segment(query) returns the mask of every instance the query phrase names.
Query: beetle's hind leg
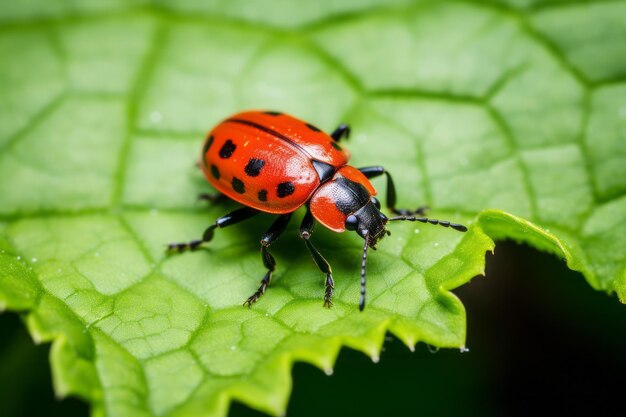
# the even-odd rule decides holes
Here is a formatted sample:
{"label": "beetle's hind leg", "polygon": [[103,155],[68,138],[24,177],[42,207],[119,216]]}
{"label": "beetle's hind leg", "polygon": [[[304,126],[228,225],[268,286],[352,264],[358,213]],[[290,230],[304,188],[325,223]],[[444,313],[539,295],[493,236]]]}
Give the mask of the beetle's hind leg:
{"label": "beetle's hind leg", "polygon": [[227,214],[219,218],[203,232],[202,239],[193,240],[188,242],[176,243],[172,243],[168,244],[167,249],[170,252],[183,252],[189,250],[195,250],[203,243],[211,241],[213,237],[215,229],[229,226],[245,220],[259,213],[259,211],[248,207],[243,207]]}
{"label": "beetle's hind leg", "polygon": [[264,266],[268,269],[264,277],[261,281],[261,284],[257,291],[242,304],[249,307],[259,299],[265,292],[271,281],[272,275],[275,269],[276,263],[274,258],[269,251],[268,248],[271,244],[277,240],[279,236],[283,233],[291,218],[292,212],[278,217],[263,236],[260,241],[261,245],[261,254]]}

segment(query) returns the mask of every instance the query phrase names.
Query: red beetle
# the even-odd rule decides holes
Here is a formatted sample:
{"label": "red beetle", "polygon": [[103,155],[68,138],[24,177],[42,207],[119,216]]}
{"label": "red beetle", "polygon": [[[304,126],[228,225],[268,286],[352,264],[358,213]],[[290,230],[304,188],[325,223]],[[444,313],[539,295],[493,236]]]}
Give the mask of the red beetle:
{"label": "red beetle", "polygon": [[[409,211],[395,208],[396,194],[392,176],[381,166],[355,168],[347,164],[351,154],[338,143],[350,134],[350,127],[342,123],[330,136],[311,124],[279,112],[265,111],[247,111],[232,116],[216,126],[204,142],[200,164],[206,178],[218,191],[245,206],[219,218],[206,229],[201,239],[168,245],[168,250],[193,250],[203,243],[212,240],[215,228],[223,228],[247,219],[261,212],[279,215],[261,239],[261,256],[267,271],[258,290],[245,301],[244,305],[250,306],[265,292],[270,282],[276,263],[268,248],[284,231],[294,211],[304,205],[307,210],[300,227],[300,235],[318,267],[326,275],[324,305],[331,307],[334,284],[330,265],[310,241],[315,219],[334,232],[354,231],[364,239],[361,273],[361,286],[360,311],[365,305],[366,271],[367,248],[374,246],[388,232],[385,227],[388,221],[405,220],[437,224],[463,232],[468,229],[463,225],[413,215],[423,215],[424,207]],[[380,202],[374,197],[377,193],[368,179],[384,174],[387,178],[387,208],[399,216],[388,218],[380,210]],[[202,195],[209,200],[215,196]]]}

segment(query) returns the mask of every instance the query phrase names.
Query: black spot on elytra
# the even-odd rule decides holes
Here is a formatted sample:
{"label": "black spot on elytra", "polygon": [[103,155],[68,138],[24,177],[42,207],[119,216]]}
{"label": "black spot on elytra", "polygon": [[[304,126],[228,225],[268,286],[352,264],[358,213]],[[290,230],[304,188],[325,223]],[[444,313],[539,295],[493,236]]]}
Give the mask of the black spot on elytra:
{"label": "black spot on elytra", "polygon": [[245,193],[245,187],[243,182],[239,179],[235,177],[232,178],[231,184],[233,188],[236,192],[241,194]]}
{"label": "black spot on elytra", "polygon": [[221,148],[219,152],[220,157],[224,159],[230,158],[236,149],[236,145],[231,141],[233,140],[228,139]]}
{"label": "black spot on elytra", "polygon": [[337,143],[334,141],[332,141],[331,144],[333,147],[339,151],[342,151],[342,147]]}
{"label": "black spot on elytra", "polygon": [[210,169],[212,174],[215,179],[219,179],[220,178],[220,174],[219,170],[216,165],[211,165]]}
{"label": "black spot on elytra", "polygon": [[261,171],[261,170],[265,164],[265,161],[259,159],[251,158],[248,162],[244,169],[244,171],[247,175],[251,177],[255,177],[259,175]]}
{"label": "black spot on elytra", "polygon": [[308,124],[307,122],[306,126],[310,129],[315,132],[320,132],[321,130],[315,126],[311,124]]}
{"label": "black spot on elytra", "polygon": [[288,196],[294,193],[295,189],[295,185],[291,182],[283,182],[278,184],[277,189],[277,193],[278,197],[283,198]]}
{"label": "black spot on elytra", "polygon": [[214,138],[212,135],[208,137],[204,144],[202,152],[203,157],[204,157],[210,148],[213,143],[214,139]]}
{"label": "black spot on elytra", "polygon": [[283,113],[276,111],[266,111],[262,113],[273,116],[279,116],[283,114]]}
{"label": "black spot on elytra", "polygon": [[267,190],[262,190],[258,192],[258,198],[259,200],[264,202],[267,201]]}

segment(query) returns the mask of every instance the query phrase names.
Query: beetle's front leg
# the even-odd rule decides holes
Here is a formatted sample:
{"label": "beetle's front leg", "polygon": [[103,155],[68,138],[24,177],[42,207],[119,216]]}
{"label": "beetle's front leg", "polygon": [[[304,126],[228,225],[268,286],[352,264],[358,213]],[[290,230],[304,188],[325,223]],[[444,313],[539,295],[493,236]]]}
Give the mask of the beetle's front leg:
{"label": "beetle's front leg", "polygon": [[389,172],[385,170],[385,168],[381,166],[373,166],[369,167],[358,168],[367,178],[374,178],[384,174],[387,178],[387,193],[386,204],[389,210],[394,213],[403,216],[420,215],[424,215],[429,207],[425,206],[421,206],[414,210],[406,209],[399,209],[395,207],[396,201],[396,191],[394,182]]}
{"label": "beetle's front leg", "polygon": [[304,241],[305,245],[319,269],[326,275],[325,285],[324,306],[330,308],[332,305],[332,298],[334,290],[334,280],[333,280],[331,267],[327,261],[315,247],[310,240],[313,231],[314,223],[314,219],[309,208],[307,206],[307,210],[300,227],[300,236]]}

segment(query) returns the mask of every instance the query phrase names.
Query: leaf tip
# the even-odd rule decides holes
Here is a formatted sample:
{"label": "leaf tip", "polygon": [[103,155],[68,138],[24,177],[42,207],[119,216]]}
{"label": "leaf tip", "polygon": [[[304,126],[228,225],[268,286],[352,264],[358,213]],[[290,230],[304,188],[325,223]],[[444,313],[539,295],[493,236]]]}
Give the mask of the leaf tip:
{"label": "leaf tip", "polygon": [[616,293],[618,297],[618,299],[622,304],[626,304],[626,267],[625,265],[623,272],[622,270],[621,278],[622,279],[618,278],[613,286],[613,288]]}
{"label": "leaf tip", "polygon": [[362,351],[368,355],[374,363],[378,363],[380,359],[380,353],[382,346],[383,339],[382,341],[382,338],[380,344],[376,345],[372,344],[363,348]]}
{"label": "leaf tip", "polygon": [[400,339],[400,340],[411,352],[415,352],[417,341],[416,337],[413,335],[409,333],[408,334],[404,332],[400,332],[394,335]]}
{"label": "leaf tip", "polygon": [[460,353],[467,353],[471,350],[469,348],[464,345],[461,345],[459,349]]}
{"label": "leaf tip", "polygon": [[331,367],[325,367],[323,371],[328,376],[332,376],[334,372],[334,369]]}

